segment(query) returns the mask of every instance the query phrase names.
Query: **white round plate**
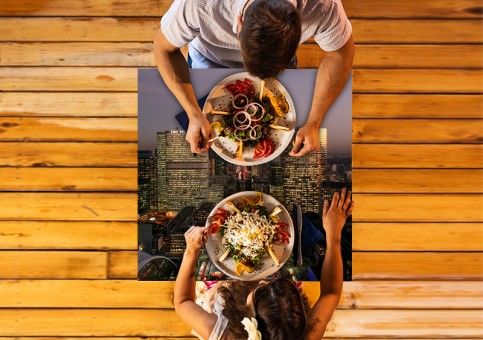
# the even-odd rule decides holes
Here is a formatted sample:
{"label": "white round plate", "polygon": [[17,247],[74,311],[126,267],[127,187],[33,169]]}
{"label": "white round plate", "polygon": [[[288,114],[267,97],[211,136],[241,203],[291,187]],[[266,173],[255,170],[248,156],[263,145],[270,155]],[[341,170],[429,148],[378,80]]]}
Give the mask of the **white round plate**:
{"label": "white round plate", "polygon": [[[236,263],[234,259],[230,256],[220,263],[217,259],[225,252],[225,248],[222,244],[222,236],[218,233],[214,234],[210,234],[207,242],[205,246],[209,256],[214,265],[227,275],[235,279],[246,281],[251,281],[260,280],[268,276],[273,274],[279,270],[289,258],[294,245],[294,226],[290,214],[276,199],[269,195],[263,194],[264,205],[269,213],[275,206],[281,206],[282,210],[278,215],[281,221],[288,225],[287,232],[291,234],[289,244],[277,243],[272,245],[273,250],[281,265],[276,266],[269,254],[265,252],[262,258],[261,264],[251,273],[245,272],[238,276],[235,269]],[[229,200],[234,203],[238,203],[242,197],[252,198],[258,192],[252,191],[245,191],[230,196],[223,200],[211,211],[210,216],[216,213],[218,208],[229,211],[233,210],[225,203]],[[205,226],[209,226],[209,216]]]}
{"label": "white round plate", "polygon": [[[269,91],[276,96],[283,92],[289,105],[289,110],[284,117],[280,118],[276,124],[286,126],[291,130],[285,131],[271,129],[268,134],[272,139],[276,146],[275,151],[269,156],[262,158],[253,158],[253,147],[245,147],[243,153],[243,160],[235,158],[237,147],[237,143],[225,137],[221,137],[215,140],[212,146],[213,150],[221,157],[225,160],[231,163],[244,166],[250,166],[257,165],[269,162],[279,156],[289,145],[294,133],[296,124],[296,115],[293,102],[289,94],[283,85],[275,79],[266,80],[264,93]],[[218,110],[223,111],[227,109],[233,98],[233,96],[225,89],[225,85],[231,84],[239,80],[249,79],[253,84],[255,88],[255,94],[260,92],[261,81],[259,78],[252,76],[247,72],[242,72],[230,76],[224,79],[215,86],[209,94],[203,107],[203,111],[209,122],[223,120],[223,115],[210,115],[211,110]]]}

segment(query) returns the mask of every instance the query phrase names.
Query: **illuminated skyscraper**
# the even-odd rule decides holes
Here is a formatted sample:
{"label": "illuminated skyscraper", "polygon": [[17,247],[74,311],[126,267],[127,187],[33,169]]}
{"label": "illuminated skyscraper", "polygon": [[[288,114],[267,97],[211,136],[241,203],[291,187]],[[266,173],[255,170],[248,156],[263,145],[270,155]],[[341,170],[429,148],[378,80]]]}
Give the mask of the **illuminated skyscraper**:
{"label": "illuminated skyscraper", "polygon": [[209,191],[209,161],[208,154],[199,155],[194,156],[190,149],[189,143],[185,141],[186,135],[183,131],[171,131],[167,132],[157,132],[157,139],[158,161],[158,209],[178,212],[184,207],[190,205],[198,205],[207,200]]}
{"label": "illuminated skyscraper", "polygon": [[156,164],[156,160],[153,156],[151,151],[147,150],[140,150],[138,153],[138,210],[141,214],[151,209],[156,209],[157,177]]}
{"label": "illuminated skyscraper", "polygon": [[291,149],[289,146],[282,154],[283,184],[285,201],[285,205],[290,208],[294,203],[299,203],[304,211],[312,211],[320,213],[321,209],[319,201],[319,188],[326,175],[327,159],[327,129],[320,129],[319,135],[320,147],[318,151],[313,152],[301,157],[293,157],[288,155]]}

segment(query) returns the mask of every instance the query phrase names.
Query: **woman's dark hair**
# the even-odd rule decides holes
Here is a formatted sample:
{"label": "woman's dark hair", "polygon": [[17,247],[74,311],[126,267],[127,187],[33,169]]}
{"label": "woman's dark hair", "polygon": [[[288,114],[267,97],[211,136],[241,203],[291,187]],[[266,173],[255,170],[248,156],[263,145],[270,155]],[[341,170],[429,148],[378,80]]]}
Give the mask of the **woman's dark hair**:
{"label": "woman's dark hair", "polygon": [[246,339],[248,335],[241,322],[244,317],[249,317],[253,314],[249,307],[246,304],[247,296],[260,284],[256,281],[254,282],[244,281],[233,281],[229,287],[223,286],[217,289],[225,302],[223,314],[228,320],[228,325],[223,335],[223,339]]}
{"label": "woman's dark hair", "polygon": [[249,72],[253,75],[263,79],[275,77],[288,67],[294,56],[301,38],[301,23],[300,14],[293,4],[288,1],[274,0],[256,0],[246,10],[241,30],[239,35],[244,65]]}
{"label": "woman's dark hair", "polygon": [[302,339],[307,323],[308,302],[306,297],[301,295],[293,282],[287,279],[278,279],[260,287],[255,290],[253,298],[253,302],[256,314],[256,318],[258,323],[258,329],[262,335],[262,339],[280,340],[291,339]]}

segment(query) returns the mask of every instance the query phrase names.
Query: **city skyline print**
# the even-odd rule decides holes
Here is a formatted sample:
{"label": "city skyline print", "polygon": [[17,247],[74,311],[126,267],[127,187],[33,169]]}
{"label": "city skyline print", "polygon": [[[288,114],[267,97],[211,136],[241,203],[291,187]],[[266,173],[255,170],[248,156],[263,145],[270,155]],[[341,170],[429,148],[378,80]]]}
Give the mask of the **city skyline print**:
{"label": "city skyline print", "polygon": [[[271,162],[255,166],[242,166],[226,162],[212,150],[204,154],[193,154],[186,140],[186,132],[176,123],[159,121],[155,115],[150,117],[149,111],[162,111],[160,107],[142,109],[141,101],[152,91],[154,95],[152,83],[163,82],[150,74],[145,80],[140,72],[139,83],[140,104],[139,117],[138,184],[139,280],[174,280],[185,248],[183,233],[192,225],[204,225],[213,207],[229,195],[245,191],[258,191],[272,196],[290,211],[295,204],[300,205],[304,214],[322,231],[320,217],[324,199],[331,197],[334,191],[344,188],[351,190],[352,182],[352,164],[351,149],[346,146],[330,146],[330,132],[343,134],[340,130],[340,125],[351,126],[351,112],[342,114],[337,121],[337,128],[321,127],[319,131],[319,149],[302,157],[289,156],[290,146],[279,156]],[[202,251],[199,260],[199,270],[197,276],[198,280],[217,279],[227,279]],[[344,280],[351,280],[351,223],[349,219],[345,229],[346,238],[344,262]],[[321,265],[320,258],[323,254],[323,238],[318,236],[318,243],[311,246],[319,255],[310,254],[308,264]],[[155,84],[163,95],[172,102],[171,94],[160,84]],[[308,266],[305,272],[298,272],[299,279],[307,279],[310,275]],[[183,109],[178,108],[162,119],[173,117]],[[279,275],[288,274],[288,270],[281,270]],[[204,71],[197,74],[204,77]],[[148,137],[143,131],[150,131]],[[149,125],[149,129],[140,128]]]}

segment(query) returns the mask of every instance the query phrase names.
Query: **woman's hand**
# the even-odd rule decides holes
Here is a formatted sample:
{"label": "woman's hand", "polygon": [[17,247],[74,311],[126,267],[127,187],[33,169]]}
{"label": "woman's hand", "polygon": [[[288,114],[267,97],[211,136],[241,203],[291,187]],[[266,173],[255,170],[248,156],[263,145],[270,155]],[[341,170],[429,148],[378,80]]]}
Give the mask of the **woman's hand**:
{"label": "woman's hand", "polygon": [[344,188],[341,193],[337,192],[334,193],[332,201],[329,208],[329,201],[327,200],[324,201],[323,213],[323,226],[326,232],[327,240],[340,240],[341,231],[347,218],[351,215],[355,203],[351,199],[351,192]]}
{"label": "woman's hand", "polygon": [[197,255],[200,248],[205,244],[207,236],[208,227],[202,227],[192,226],[184,235],[186,242],[186,252],[191,255]]}

